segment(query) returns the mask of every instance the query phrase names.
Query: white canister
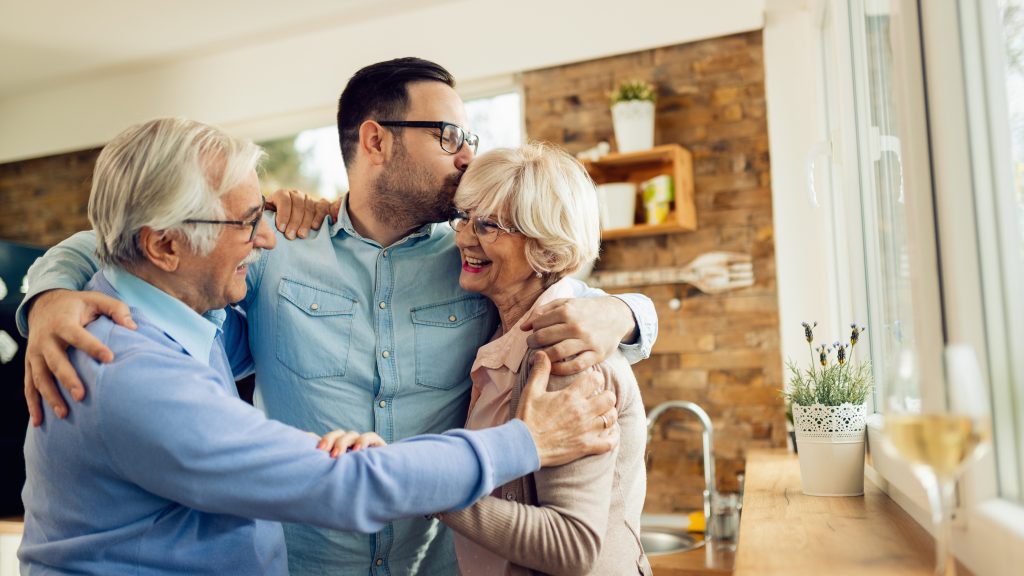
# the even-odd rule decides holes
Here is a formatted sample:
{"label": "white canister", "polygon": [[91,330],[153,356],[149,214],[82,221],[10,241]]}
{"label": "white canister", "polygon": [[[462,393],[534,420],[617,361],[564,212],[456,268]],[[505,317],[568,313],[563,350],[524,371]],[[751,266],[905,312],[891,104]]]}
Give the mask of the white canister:
{"label": "white canister", "polygon": [[636,206],[637,187],[634,183],[626,182],[619,183],[605,183],[597,186],[600,211],[601,229],[611,229],[626,228],[634,226],[635,222],[634,218]]}

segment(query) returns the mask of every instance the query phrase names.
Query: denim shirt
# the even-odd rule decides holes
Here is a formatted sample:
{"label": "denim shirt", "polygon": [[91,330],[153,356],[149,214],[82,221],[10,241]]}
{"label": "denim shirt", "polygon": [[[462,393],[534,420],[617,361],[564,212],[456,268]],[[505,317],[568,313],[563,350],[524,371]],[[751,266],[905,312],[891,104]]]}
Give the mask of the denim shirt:
{"label": "denim shirt", "polygon": [[[338,221],[304,239],[288,241],[279,233],[276,248],[267,252],[248,270],[248,294],[240,304],[248,319],[249,343],[256,369],[256,403],[269,417],[318,434],[334,429],[378,432],[388,443],[421,433],[436,433],[465,425],[470,385],[469,372],[478,348],[488,340],[499,321],[494,307],[485,297],[462,290],[458,283],[462,262],[449,225],[427,224],[387,248],[358,234],[351,223],[345,202]],[[454,575],[457,569],[451,533],[436,520],[418,518],[391,522],[374,535],[339,532],[307,525],[285,524],[291,575],[300,576],[328,573],[346,576],[425,574]],[[83,244],[79,234],[62,243],[63,250],[46,256],[30,270],[28,298],[48,288],[79,288],[65,270],[76,271],[95,238]],[[641,337],[636,344],[620,347],[631,363],[648,356],[657,334],[657,317],[650,299],[640,295],[621,295],[636,317]],[[574,280],[577,296],[604,295]]]}

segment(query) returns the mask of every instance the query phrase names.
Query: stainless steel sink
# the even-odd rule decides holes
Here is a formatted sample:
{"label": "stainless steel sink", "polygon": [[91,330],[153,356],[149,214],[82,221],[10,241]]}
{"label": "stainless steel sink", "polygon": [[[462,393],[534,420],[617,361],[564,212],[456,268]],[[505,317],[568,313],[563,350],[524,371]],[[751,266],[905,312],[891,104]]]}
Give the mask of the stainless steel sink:
{"label": "stainless steel sink", "polygon": [[669,528],[643,526],[641,530],[640,539],[644,549],[648,556],[656,556],[688,551],[704,546],[704,540],[688,533],[684,530]]}

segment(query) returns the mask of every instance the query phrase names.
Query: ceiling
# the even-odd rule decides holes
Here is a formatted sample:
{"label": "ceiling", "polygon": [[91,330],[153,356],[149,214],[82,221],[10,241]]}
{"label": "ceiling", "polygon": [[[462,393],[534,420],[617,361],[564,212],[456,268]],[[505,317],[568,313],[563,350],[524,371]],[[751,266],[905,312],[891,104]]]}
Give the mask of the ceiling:
{"label": "ceiling", "polygon": [[140,67],[303,34],[323,28],[386,15],[453,0],[66,0],[0,0],[0,98],[72,81],[90,75]]}

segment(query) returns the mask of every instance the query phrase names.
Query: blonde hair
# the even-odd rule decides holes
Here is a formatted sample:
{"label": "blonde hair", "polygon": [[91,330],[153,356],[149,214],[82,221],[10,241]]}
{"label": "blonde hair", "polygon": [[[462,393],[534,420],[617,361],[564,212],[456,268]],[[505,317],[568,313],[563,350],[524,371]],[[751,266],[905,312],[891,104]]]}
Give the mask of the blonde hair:
{"label": "blonde hair", "polygon": [[223,219],[222,195],[243,182],[258,165],[264,154],[261,148],[250,141],[232,138],[214,127],[181,118],[166,118],[151,121],[125,129],[106,145],[97,159],[88,206],[89,218],[97,234],[97,258],[105,265],[115,264],[128,267],[141,261],[143,257],[136,237],[143,227],[180,232],[193,250],[200,255],[209,254],[222,230],[217,226],[184,224],[187,219]]}
{"label": "blonde hair", "polygon": [[559,148],[547,144],[533,143],[516,148],[501,148],[490,151],[475,159],[465,173],[457,190],[454,201],[459,209],[471,211],[476,215],[493,217],[503,226],[515,228],[528,238],[525,257],[533,269],[545,277],[545,286],[549,286],[562,277],[576,271],[597,258],[600,245],[600,233],[597,198],[594,183],[578,160]]}

